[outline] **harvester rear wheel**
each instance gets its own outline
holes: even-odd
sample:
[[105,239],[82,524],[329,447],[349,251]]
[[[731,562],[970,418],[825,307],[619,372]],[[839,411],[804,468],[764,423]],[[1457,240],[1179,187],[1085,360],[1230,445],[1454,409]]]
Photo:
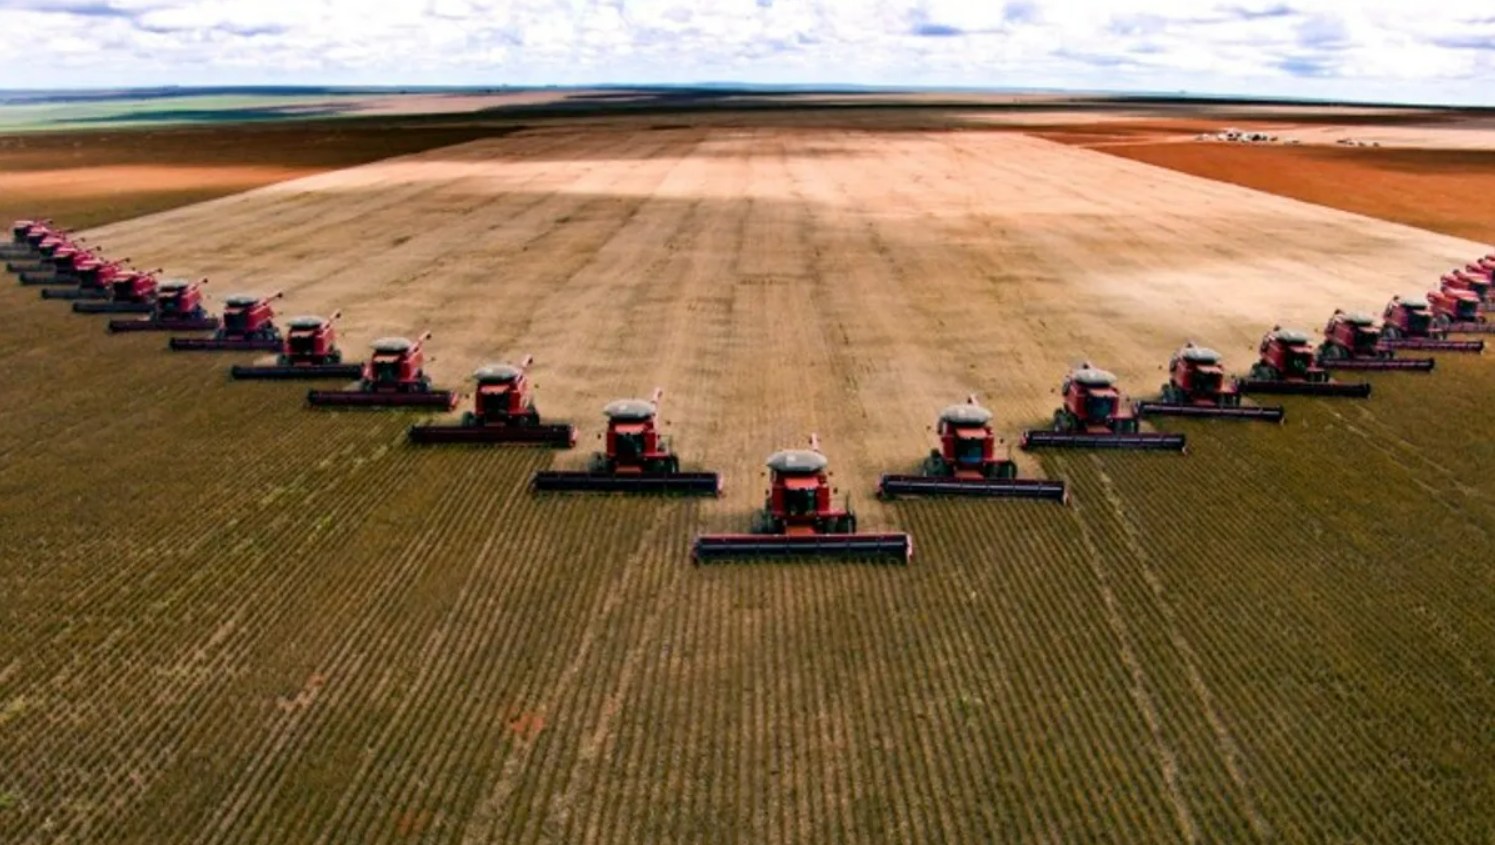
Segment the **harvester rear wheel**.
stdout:
[[1075,431],[1078,427],[1078,420],[1074,415],[1063,409],[1055,410],[1053,421],[1053,431],[1060,433],[1066,433]]
[[1401,336],[1401,332],[1394,326],[1390,325],[1384,325],[1382,328],[1381,335],[1383,338],[1393,340],[1397,339]]
[[1264,381],[1280,381],[1281,375],[1276,368],[1264,362],[1258,362],[1251,367],[1250,375],[1253,380]]
[[1014,462],[1009,460],[1005,461],[997,461],[991,464],[988,469],[988,478],[1000,480],[1009,480],[1017,478],[1017,468]]
[[932,450],[930,454],[923,463],[922,470],[924,475],[932,477],[943,477],[949,474],[947,465],[943,458],[938,451]]
[[758,535],[774,534],[781,533],[777,528],[776,522],[771,513],[765,510],[758,510],[753,513],[750,529],[750,533]]
[[1139,429],[1138,420],[1135,418],[1116,419],[1113,429],[1116,433],[1123,434],[1133,434],[1137,433]]

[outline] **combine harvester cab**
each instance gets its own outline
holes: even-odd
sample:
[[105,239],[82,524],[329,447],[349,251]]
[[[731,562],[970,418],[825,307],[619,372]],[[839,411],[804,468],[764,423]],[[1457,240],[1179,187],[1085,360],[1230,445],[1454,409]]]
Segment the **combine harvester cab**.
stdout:
[[608,421],[605,437],[605,451],[592,456],[590,470],[582,472],[549,470],[537,472],[532,481],[532,488],[538,492],[584,492],[718,496],[721,490],[721,480],[716,472],[681,472],[677,455],[672,452],[668,439],[658,431],[658,416],[662,390],[656,389],[649,400],[627,399],[612,401],[602,410]]
[[1430,372],[1435,366],[1434,359],[1396,359],[1393,350],[1383,347],[1380,333],[1373,318],[1366,314],[1336,310],[1324,328],[1324,338],[1317,350],[1318,365],[1326,369],[1344,369],[1390,371]]
[[1116,376],[1086,363],[1066,376],[1061,389],[1065,404],[1054,413],[1052,430],[1030,430],[1024,434],[1021,445],[1026,450],[1041,448],[1125,449],[1134,450],[1186,451],[1186,438],[1183,434],[1139,432],[1139,419],[1116,386]]
[[283,296],[283,292],[277,292],[267,297],[239,294],[227,296],[220,326],[212,338],[171,338],[168,345],[171,350],[180,351],[274,351],[280,349],[283,343],[280,331],[273,322],[274,312],[272,303]]
[[828,474],[828,461],[819,449],[818,440],[812,435],[810,450],[786,450],[774,453],[766,462],[772,477],[763,510],[755,513],[751,534],[698,535],[693,546],[694,563],[772,559],[809,559],[819,557],[846,559],[890,560],[906,564],[913,554],[912,537],[903,533],[857,533],[857,520],[849,505],[839,509],[834,506]]
[[1495,325],[1489,322],[1485,306],[1474,290],[1444,285],[1437,291],[1430,291],[1428,297],[1433,313],[1433,327],[1444,333],[1473,334],[1495,333]]
[[428,330],[415,341],[400,337],[381,338],[373,343],[373,355],[361,370],[362,377],[356,389],[337,391],[310,390],[306,400],[313,407],[352,408],[427,408],[453,410],[458,397],[451,391],[434,389],[424,371],[423,343],[433,336]]
[[1236,389],[1243,394],[1301,395],[1350,398],[1369,398],[1371,391],[1370,383],[1345,383],[1334,381],[1329,372],[1317,365],[1309,334],[1276,326],[1262,338],[1259,347],[1259,360],[1252,368],[1249,378],[1235,380]]
[[542,424],[533,400],[528,370],[533,361],[532,356],[526,356],[518,365],[495,363],[479,368],[473,375],[476,385],[473,410],[465,412],[459,424],[425,424],[412,426],[408,431],[408,439],[415,444],[516,444],[569,448],[575,445],[575,430],[569,423]]
[[82,301],[73,303],[72,310],[76,313],[88,314],[113,313],[130,313],[147,314],[152,312],[156,298],[158,282],[156,275],[160,269],[146,272],[132,270],[120,272],[109,284],[109,298],[105,301]]
[[1478,353],[1484,350],[1483,340],[1449,340],[1445,336],[1452,321],[1448,316],[1450,312],[1460,313],[1460,304],[1467,301],[1469,308],[1467,315],[1471,320],[1476,318],[1477,300],[1471,293],[1446,294],[1431,291],[1427,299],[1394,296],[1383,311],[1380,343],[1383,348]]
[[1242,394],[1235,382],[1226,382],[1219,352],[1189,343],[1171,357],[1169,364],[1170,381],[1162,386],[1160,401],[1143,401],[1135,407],[1139,416],[1173,416],[1282,422],[1286,413],[1281,406],[1254,407],[1241,405]]
[[288,329],[276,363],[271,365],[234,365],[230,371],[232,378],[239,380],[272,380],[357,379],[363,374],[362,364],[343,364],[341,351],[337,347],[334,323],[341,315],[340,310],[327,318],[309,315],[297,316],[287,321]]
[[175,280],[160,283],[157,287],[156,299],[149,317],[141,320],[109,320],[108,331],[112,333],[150,331],[212,331],[219,327],[218,319],[208,314],[202,304],[202,285],[207,282],[190,282]]
[[1044,479],[1021,479],[1017,477],[1017,467],[1005,449],[998,455],[998,442],[991,425],[993,414],[979,404],[976,396],[971,395],[966,403],[948,406],[940,412],[936,428],[940,446],[931,450],[918,475],[885,474],[879,481],[878,492],[879,498],[892,499],[901,496],[949,496],[1042,499],[1065,503],[1069,502],[1065,481]]

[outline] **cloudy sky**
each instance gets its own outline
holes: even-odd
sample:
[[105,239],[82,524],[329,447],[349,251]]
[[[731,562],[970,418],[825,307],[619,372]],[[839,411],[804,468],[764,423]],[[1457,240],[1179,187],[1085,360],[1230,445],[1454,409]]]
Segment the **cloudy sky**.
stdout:
[[174,84],[395,84],[510,85],[722,81],[1075,88],[1333,97],[1346,99],[1495,104],[1495,0],[1238,0],[1234,2],[1171,0],[678,0],[0,0],[0,87],[107,87]]

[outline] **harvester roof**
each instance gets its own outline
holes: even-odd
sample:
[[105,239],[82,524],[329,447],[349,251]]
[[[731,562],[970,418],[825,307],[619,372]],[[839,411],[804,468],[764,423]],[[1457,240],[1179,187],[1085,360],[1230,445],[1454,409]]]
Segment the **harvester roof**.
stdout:
[[506,363],[491,363],[481,367],[474,372],[473,377],[479,384],[504,384],[516,382],[523,374],[523,370],[516,366]]
[[1399,304],[1410,310],[1426,310],[1429,306],[1428,299],[1418,296],[1402,297]]
[[225,304],[230,307],[239,307],[243,308],[255,306],[261,299],[261,297],[249,294],[233,294],[225,297]]
[[1181,356],[1188,362],[1201,365],[1218,365],[1222,357],[1217,351],[1204,347],[1189,346],[1182,349]]
[[323,317],[312,315],[299,315],[289,319],[287,325],[294,330],[314,330],[320,328],[326,321]]
[[642,422],[652,418],[656,412],[655,405],[647,400],[637,399],[623,399],[611,402],[604,407],[603,412],[609,419],[619,422]]
[[399,354],[411,351],[415,345],[411,340],[401,337],[385,337],[374,340],[372,347],[376,353],[391,354]]
[[1074,371],[1071,377],[1077,383],[1088,388],[1105,388],[1113,386],[1116,381],[1116,376],[1110,372],[1090,367],[1084,367]]
[[809,450],[782,450],[771,455],[765,464],[774,472],[788,474],[804,474],[817,473],[825,470],[829,463],[828,459],[821,453]]
[[190,283],[184,280],[176,279],[162,281],[158,286],[159,292],[169,292],[182,291],[189,287]]
[[1285,344],[1293,345],[1306,344],[1311,341],[1307,333],[1296,329],[1277,329],[1272,333],[1278,341]]
[[969,403],[962,403],[945,407],[940,413],[939,418],[941,422],[956,426],[983,426],[989,424],[993,418],[993,413],[984,407]]
[[1340,315],[1340,319],[1345,322],[1352,325],[1362,327],[1368,327],[1373,326],[1375,321],[1373,317],[1362,312],[1345,312]]

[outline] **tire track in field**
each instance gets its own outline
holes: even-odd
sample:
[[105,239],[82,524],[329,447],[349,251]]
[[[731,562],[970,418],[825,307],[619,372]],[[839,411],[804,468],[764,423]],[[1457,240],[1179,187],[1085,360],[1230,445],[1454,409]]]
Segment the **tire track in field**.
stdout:
[[1165,793],[1178,827],[1177,833],[1187,842],[1201,841],[1201,834],[1193,813],[1185,800],[1180,783],[1181,775],[1177,755],[1165,737],[1161,714],[1156,701],[1149,689],[1153,684],[1138,657],[1131,630],[1123,614],[1110,572],[1088,522],[1084,517],[1084,504],[1076,502],[1072,505],[1079,539],[1085,550],[1103,602],[1105,620],[1116,639],[1117,656],[1131,677],[1130,691],[1134,705],[1150,730],[1152,748],[1165,788]]
[[1167,636],[1184,664],[1189,686],[1196,696],[1207,721],[1216,738],[1217,752],[1237,789],[1237,798],[1254,834],[1261,839],[1271,838],[1273,832],[1253,798],[1253,790],[1246,776],[1239,747],[1215,702],[1215,697],[1205,680],[1198,656],[1180,628],[1175,611],[1155,570],[1150,556],[1140,541],[1134,524],[1127,514],[1124,502],[1118,494],[1099,456],[1092,456],[1102,487],[1102,494],[1121,528],[1125,544],[1153,596],[1156,608],[1161,612]]

